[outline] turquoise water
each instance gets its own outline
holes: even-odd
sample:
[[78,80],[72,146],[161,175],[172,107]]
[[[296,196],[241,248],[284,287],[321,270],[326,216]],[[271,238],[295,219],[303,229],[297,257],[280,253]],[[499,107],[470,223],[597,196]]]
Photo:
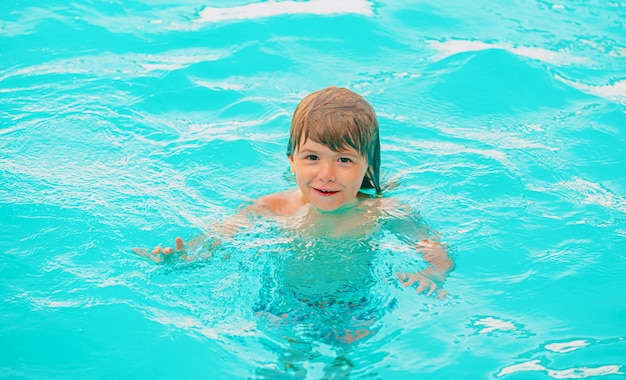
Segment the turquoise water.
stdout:
[[[515,1],[500,5],[490,1],[456,2],[414,1],[207,2],[163,1],[3,2],[0,8],[0,257],[2,317],[0,325],[0,377],[37,379],[76,378],[253,378],[302,377],[472,379],[623,378],[626,365],[626,4],[619,1]],[[303,95],[329,85],[348,87],[366,96],[380,116],[384,178],[402,181],[389,195],[413,205],[455,251],[456,268],[444,285],[451,295],[445,302],[419,295],[394,281],[393,270],[410,252],[385,235],[363,285],[340,296],[351,299],[320,308],[316,298],[295,306],[300,313],[285,321],[269,318],[287,305],[265,302],[285,288],[276,274],[287,259],[309,247],[262,219],[208,261],[157,266],[132,252],[133,247],[172,244],[175,236],[191,239],[253,198],[288,188],[285,151],[291,113]],[[352,328],[368,320],[374,335],[348,344],[332,337],[332,323]],[[350,262],[342,255],[335,270]]]

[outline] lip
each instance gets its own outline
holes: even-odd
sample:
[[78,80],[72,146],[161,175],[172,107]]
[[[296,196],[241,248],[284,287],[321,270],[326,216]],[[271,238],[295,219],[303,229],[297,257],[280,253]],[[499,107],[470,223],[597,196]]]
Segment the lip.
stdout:
[[338,193],[339,191],[323,189],[313,188],[313,189],[318,195],[326,197],[331,196]]

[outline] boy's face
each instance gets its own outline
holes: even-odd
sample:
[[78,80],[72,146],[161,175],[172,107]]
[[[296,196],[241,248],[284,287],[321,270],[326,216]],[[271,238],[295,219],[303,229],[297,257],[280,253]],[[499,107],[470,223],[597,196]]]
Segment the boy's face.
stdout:
[[306,201],[323,211],[333,211],[356,200],[358,192],[360,188],[368,166],[367,159],[351,147],[339,152],[335,152],[326,146],[308,139],[295,150],[293,155],[289,156],[291,171],[295,173],[298,186]]

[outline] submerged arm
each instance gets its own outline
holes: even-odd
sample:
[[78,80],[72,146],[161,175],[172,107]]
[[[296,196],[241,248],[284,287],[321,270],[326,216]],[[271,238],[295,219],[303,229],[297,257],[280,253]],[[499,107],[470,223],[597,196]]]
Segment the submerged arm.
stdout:
[[420,253],[427,265],[425,269],[416,272],[396,274],[404,287],[416,286],[418,293],[424,293],[428,296],[433,294],[438,298],[445,298],[448,294],[442,287],[450,272],[454,269],[455,265],[447,245],[439,241],[438,234],[424,223],[417,213],[404,206],[400,206],[392,213],[393,217],[387,222],[387,227],[401,240],[415,248],[416,253]]
[[246,224],[248,213],[258,213],[256,203],[242,208],[233,216],[211,226],[206,231],[190,241],[186,242],[180,237],[176,238],[173,246],[157,246],[151,251],[141,248],[133,248],[134,252],[157,263],[170,262],[178,260],[191,261],[195,260],[199,258],[204,259],[211,257],[214,252],[218,249],[224,239],[230,239]]

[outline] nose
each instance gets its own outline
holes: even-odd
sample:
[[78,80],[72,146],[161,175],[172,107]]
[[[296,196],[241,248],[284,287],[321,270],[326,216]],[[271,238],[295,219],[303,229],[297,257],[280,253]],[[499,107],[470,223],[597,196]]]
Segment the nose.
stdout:
[[318,177],[321,181],[326,182],[332,182],[336,179],[334,163],[330,162],[323,162],[320,166],[319,172],[318,173]]

